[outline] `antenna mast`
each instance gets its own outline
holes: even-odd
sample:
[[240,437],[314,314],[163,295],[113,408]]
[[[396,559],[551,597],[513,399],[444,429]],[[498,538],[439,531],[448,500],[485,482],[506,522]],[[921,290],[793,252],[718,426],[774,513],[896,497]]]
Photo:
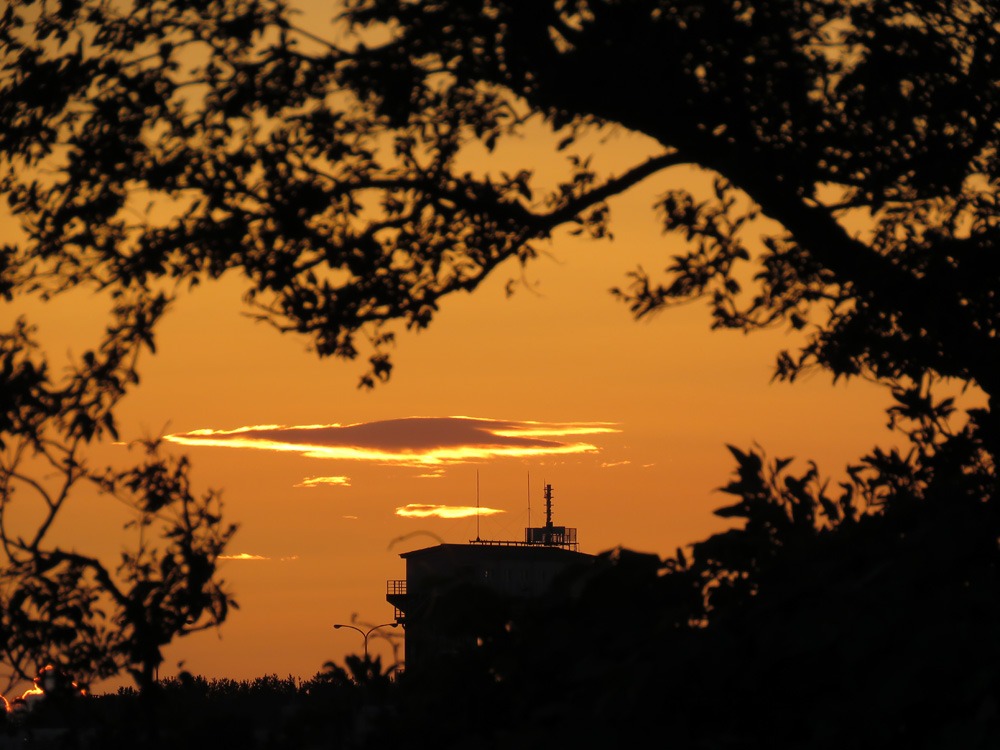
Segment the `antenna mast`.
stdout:
[[544,484],[544,496],[546,504],[546,521],[544,534],[545,544],[551,544],[553,531],[552,516],[552,488],[551,484]]
[[477,524],[477,535],[476,540],[480,542],[480,493],[479,472],[477,468],[476,477],[477,499],[477,512],[476,516]]

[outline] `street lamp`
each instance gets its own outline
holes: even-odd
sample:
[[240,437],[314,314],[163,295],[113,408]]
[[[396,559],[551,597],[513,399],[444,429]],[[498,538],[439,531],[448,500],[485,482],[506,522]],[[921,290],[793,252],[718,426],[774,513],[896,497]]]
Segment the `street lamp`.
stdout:
[[394,628],[398,627],[398,622],[393,622],[391,623],[386,623],[373,626],[366,631],[353,625],[345,624],[334,624],[332,628],[337,629],[346,628],[354,630],[362,634],[364,641],[364,652],[365,662],[368,662],[368,637],[375,631],[384,627],[390,627]]

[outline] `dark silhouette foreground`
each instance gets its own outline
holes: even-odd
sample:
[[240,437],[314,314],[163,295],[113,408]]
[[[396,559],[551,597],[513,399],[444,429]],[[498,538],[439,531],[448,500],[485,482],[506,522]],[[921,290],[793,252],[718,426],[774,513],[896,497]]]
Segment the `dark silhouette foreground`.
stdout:
[[[351,656],[343,668],[331,663],[309,681],[266,677],[253,682],[209,681],[188,675],[160,684],[147,705],[135,691],[78,700],[88,708],[74,713],[75,736],[124,745],[139,740],[147,747],[282,747],[539,748],[565,745],[623,747],[657,745],[682,748],[991,748],[1000,743],[1000,608],[997,596],[997,516],[993,504],[954,496],[950,480],[948,497],[897,495],[883,513],[863,515],[824,531],[795,520],[774,502],[749,503],[745,529],[720,534],[669,560],[621,549],[606,553],[559,579],[546,600],[497,600],[459,617],[469,592],[458,588],[448,606],[455,640],[468,645],[393,678],[394,669]],[[742,454],[747,472],[733,482],[751,488],[756,467],[752,454]],[[50,715],[35,726],[58,726],[59,717]]]

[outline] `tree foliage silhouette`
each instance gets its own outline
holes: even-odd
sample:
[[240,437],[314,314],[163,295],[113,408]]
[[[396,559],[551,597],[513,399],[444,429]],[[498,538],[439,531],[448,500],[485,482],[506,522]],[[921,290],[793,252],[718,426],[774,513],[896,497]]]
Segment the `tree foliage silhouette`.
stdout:
[[[388,322],[427,326],[442,296],[472,288],[509,257],[527,263],[558,226],[573,225],[597,237],[609,231],[609,199],[651,174],[687,163],[717,175],[712,194],[669,189],[657,203],[665,227],[690,239],[690,251],[671,260],[661,283],[639,270],[621,294],[639,316],[690,297],[706,297],[718,326],[752,329],[784,321],[809,333],[802,351],[781,356],[778,373],[790,378],[811,364],[910,385],[929,374],[958,378],[996,393],[996,166],[995,21],[988,7],[960,2],[781,3],[523,2],[420,4],[363,0],[347,1],[344,21],[363,38],[337,45],[295,25],[295,16],[265,2],[179,4],[166,1],[120,8],[94,3],[62,3],[31,19],[14,5],[3,20],[5,193],[29,236],[7,250],[5,288],[32,283],[50,293],[78,283],[117,288],[168,278],[192,282],[234,269],[248,278],[248,296],[261,316],[282,329],[311,334],[320,355],[357,356],[360,332],[375,349],[366,383],[388,374]],[[554,132],[568,151],[566,179],[549,190],[528,165],[472,171],[469,152],[493,151],[532,128]],[[646,135],[656,144],[649,158],[606,178],[591,168],[592,135],[615,129]]]
[[797,473],[787,460],[766,461],[759,451],[732,450],[738,467],[724,490],[737,501],[718,514],[742,520],[741,526],[703,540],[665,560],[622,550],[600,556],[591,568],[552,588],[549,597],[512,618],[510,641],[498,645],[491,659],[528,745],[542,747],[558,736],[564,741],[623,742],[661,733],[682,746],[708,747],[877,748],[893,741],[920,748],[955,746],[989,748],[1000,739],[1000,717],[996,711],[1000,669],[1000,651],[992,634],[1000,624],[998,532],[1000,526],[992,461],[970,429],[959,432],[924,455],[875,451],[849,470],[849,477],[833,491],[812,467]]
[[[0,185],[24,233],[7,244],[0,269],[0,293],[51,296],[79,286],[105,290],[148,311],[152,299],[227,273],[242,275],[254,314],[280,329],[308,335],[320,356],[368,357],[363,386],[390,376],[389,347],[398,329],[427,327],[445,296],[474,289],[506,261],[526,264],[562,228],[602,239],[612,231],[612,199],[655,174],[708,174],[714,187],[706,192],[677,183],[654,206],[665,229],[687,239],[687,250],[667,261],[661,277],[639,269],[616,291],[638,317],[697,297],[707,301],[716,327],[750,330],[783,324],[801,332],[802,346],[778,355],[776,375],[791,380],[810,368],[886,383],[898,401],[892,412],[913,439],[908,453],[875,451],[854,468],[841,494],[831,498],[815,470],[798,477],[754,452],[734,451],[740,478],[726,489],[741,500],[726,512],[747,525],[669,561],[671,585],[688,576],[684,621],[691,623],[759,595],[771,559],[795,560],[788,549],[821,549],[820,538],[848,539],[860,513],[879,517],[890,504],[901,509],[954,495],[993,508],[1000,434],[994,402],[999,392],[998,283],[996,15],[993,7],[957,0],[776,3],[767,0],[684,2],[581,0],[410,3],[387,0],[345,0],[341,24],[327,38],[278,3],[158,1],[131,5],[88,2],[9,6],[0,23],[4,75],[0,87]],[[553,155],[565,154],[565,173],[553,183],[508,157],[510,143],[527,136],[552,139]],[[635,163],[598,170],[602,137],[616,131],[645,137],[649,152]],[[949,428],[953,404],[934,395],[942,378],[983,392],[987,403]],[[94,414],[84,413],[82,428],[102,429]],[[14,404],[32,414],[40,405],[24,398]],[[141,330],[150,340],[159,307]]]
[[[0,370],[3,374],[4,408],[0,431],[0,652],[10,680],[31,679],[45,664],[57,664],[86,682],[128,671],[142,690],[151,688],[162,657],[161,648],[176,637],[223,622],[232,601],[215,572],[216,561],[235,529],[221,521],[218,494],[192,495],[187,460],[160,456],[156,440],[140,443],[144,458],[127,468],[98,466],[88,459],[88,446],[108,435],[117,437],[113,409],[129,383],[136,382],[136,359],[150,336],[148,327],[163,299],[148,300],[151,307],[120,305],[99,351],[84,353],[81,366],[54,381],[30,328],[20,320],[13,332],[0,335]],[[80,549],[79,540],[67,541],[64,518],[69,507],[110,497],[125,506],[132,543],[124,547],[116,568]]]

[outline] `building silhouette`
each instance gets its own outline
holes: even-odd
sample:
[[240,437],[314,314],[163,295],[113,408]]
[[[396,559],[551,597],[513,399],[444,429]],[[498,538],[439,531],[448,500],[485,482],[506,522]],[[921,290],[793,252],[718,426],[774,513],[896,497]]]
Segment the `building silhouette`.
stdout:
[[470,540],[468,544],[442,544],[401,553],[406,566],[406,579],[387,581],[387,601],[395,607],[395,621],[404,626],[405,661],[408,670],[418,669],[442,656],[458,656],[474,648],[482,632],[503,623],[505,612],[524,600],[544,597],[557,584],[560,573],[593,559],[591,555],[579,552],[576,529],[552,524],[552,486],[545,485],[546,521],[545,526],[525,528],[524,540]]

